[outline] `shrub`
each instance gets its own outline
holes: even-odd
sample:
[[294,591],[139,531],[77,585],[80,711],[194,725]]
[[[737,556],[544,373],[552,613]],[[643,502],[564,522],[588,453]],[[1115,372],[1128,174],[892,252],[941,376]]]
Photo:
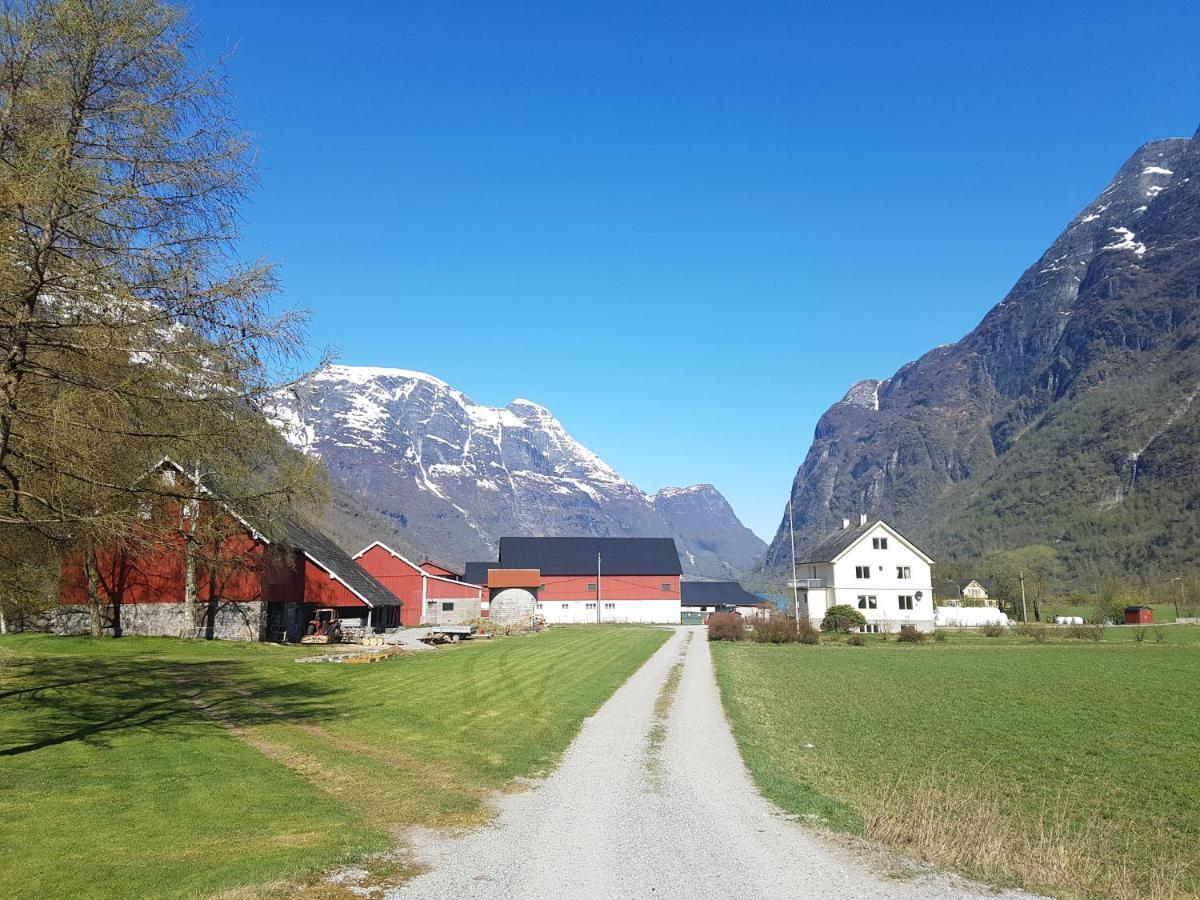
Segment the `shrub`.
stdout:
[[1013,631],[1020,636],[1029,637],[1038,642],[1047,642],[1049,635],[1049,628],[1045,625],[1041,623],[1030,623],[1022,622],[1013,624]]
[[899,642],[912,643],[922,643],[927,639],[928,634],[910,625],[902,625],[896,640]]
[[1161,643],[1165,641],[1166,636],[1164,628],[1161,626],[1155,626],[1155,642]]
[[861,633],[851,633],[846,639],[846,643],[851,646],[862,647],[866,645],[865,639]]
[[949,635],[947,631],[943,629],[935,629],[931,635],[934,641],[939,642],[947,642]]
[[1090,625],[1074,625],[1068,626],[1067,631],[1068,636],[1075,639],[1086,640],[1097,642],[1103,639],[1104,631],[1104,626],[1101,624],[1094,624]]
[[1146,629],[1143,627],[1137,627],[1134,632],[1134,637],[1136,642],[1144,642],[1146,635]]
[[848,605],[834,605],[828,609],[822,621],[821,630],[847,633],[855,631],[866,622],[865,617],[856,609]]
[[984,625],[980,627],[980,632],[987,637],[999,637],[1005,634],[1006,629],[1000,624],[992,622]]
[[710,641],[726,640],[731,641],[741,641],[745,635],[745,629],[743,617],[736,613],[715,613],[709,616],[707,623],[707,634]]
[[798,643],[813,644],[818,643],[817,632],[809,622],[803,619],[798,626],[796,620],[786,615],[777,614],[766,618],[752,620],[750,636],[754,641],[761,643]]

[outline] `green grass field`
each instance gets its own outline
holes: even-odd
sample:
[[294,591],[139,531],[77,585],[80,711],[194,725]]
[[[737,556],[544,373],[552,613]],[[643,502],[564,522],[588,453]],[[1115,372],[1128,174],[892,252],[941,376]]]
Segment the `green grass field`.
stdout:
[[1169,626],[1158,644],[1151,628],[1139,643],[1132,628],[1109,628],[1099,644],[1057,637],[1044,644],[1017,637],[988,638],[968,633],[953,633],[946,642],[909,645],[871,638],[866,646],[714,644],[718,683],[747,764],[767,797],[810,821],[879,839],[909,854],[1000,883],[1019,884],[1064,896],[1169,897],[1200,893],[1200,779],[1200,627]]
[[666,630],[590,627],[482,642],[365,665],[296,664],[293,659],[312,651],[268,646],[139,638],[97,640],[20,634],[0,639],[0,845],[0,897],[298,896],[321,870],[393,847],[401,830],[409,825],[448,826],[484,821],[483,799],[517,777],[546,771],[583,722],[668,636]]

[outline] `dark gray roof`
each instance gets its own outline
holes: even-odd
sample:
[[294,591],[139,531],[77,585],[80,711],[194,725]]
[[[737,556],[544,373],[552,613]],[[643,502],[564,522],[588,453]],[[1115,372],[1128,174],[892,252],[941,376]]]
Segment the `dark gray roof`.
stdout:
[[523,569],[538,569],[545,575],[590,575],[597,571],[597,554],[601,560],[600,570],[603,574],[624,575],[680,575],[682,571],[677,549],[673,538],[505,537],[500,539],[500,565],[505,568]]
[[287,536],[281,543],[302,551],[312,559],[333,572],[337,578],[362,597],[371,607],[400,606],[400,600],[364,569],[346,552],[321,531],[294,520],[287,523]]
[[824,562],[831,561],[869,531],[880,520],[870,520],[864,525],[855,525],[845,529],[839,529],[823,539],[815,546],[805,552],[799,561],[803,563]]
[[464,582],[475,585],[487,585],[488,570],[499,567],[499,562],[469,562],[465,564],[462,579]]
[[737,582],[686,582],[681,582],[681,606],[715,606],[720,605],[755,606],[770,602],[748,592]]

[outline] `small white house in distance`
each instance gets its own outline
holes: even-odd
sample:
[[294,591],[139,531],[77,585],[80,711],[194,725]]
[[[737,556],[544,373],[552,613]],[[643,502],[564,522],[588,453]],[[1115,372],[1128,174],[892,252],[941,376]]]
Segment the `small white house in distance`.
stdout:
[[933,560],[891,526],[882,520],[870,521],[863,515],[856,526],[843,519],[843,527],[827,537],[805,554],[805,559],[796,564],[796,585],[798,589],[801,616],[818,628],[827,609],[835,605],[851,606],[862,613],[867,623],[863,630],[869,632],[893,632],[906,625],[928,632],[936,626],[931,582]]

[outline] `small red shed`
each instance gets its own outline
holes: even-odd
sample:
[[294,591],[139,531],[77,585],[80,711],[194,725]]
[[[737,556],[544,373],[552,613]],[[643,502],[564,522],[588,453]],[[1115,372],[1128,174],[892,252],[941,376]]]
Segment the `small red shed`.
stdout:
[[1133,624],[1137,625],[1146,624],[1153,624],[1154,620],[1152,607],[1137,605],[1126,607],[1124,612],[1125,616],[1125,624]]

